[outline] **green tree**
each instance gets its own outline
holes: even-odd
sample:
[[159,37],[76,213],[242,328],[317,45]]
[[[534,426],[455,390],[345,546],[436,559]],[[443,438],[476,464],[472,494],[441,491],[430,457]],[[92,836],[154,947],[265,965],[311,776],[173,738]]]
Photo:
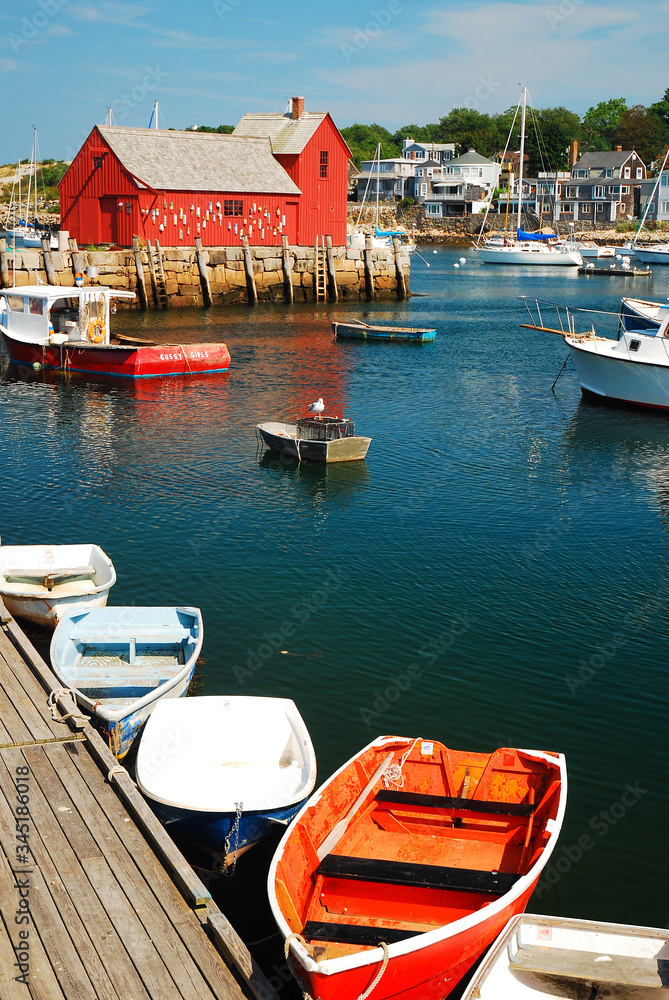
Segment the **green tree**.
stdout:
[[656,115],[664,121],[669,129],[669,88],[665,90],[662,100],[653,104],[648,107],[648,111]]
[[363,160],[372,160],[376,153],[377,145],[381,143],[381,159],[394,158],[401,155],[401,144],[394,143],[394,138],[388,130],[378,124],[366,125],[358,123],[341,129],[341,133],[350,148],[353,160],[359,169]]
[[201,125],[196,125],[187,130],[211,133],[231,134],[236,127],[232,125],[220,125],[216,127]]
[[634,149],[645,163],[650,164],[662,151],[667,140],[667,125],[663,119],[642,105],[635,105],[626,110],[621,117],[619,124],[614,134],[614,142],[626,150]]
[[419,142],[440,142],[438,135],[439,125],[435,123],[422,126],[416,125],[407,125],[403,126],[392,135],[392,141],[401,148],[404,139],[410,137]]
[[528,166],[530,173],[535,176],[541,171],[567,170],[569,165],[568,148],[573,138],[580,141],[582,128],[579,116],[560,105],[559,107],[539,109],[528,115],[526,149],[529,157]]
[[626,99],[621,97],[602,102],[588,109],[583,119],[582,140],[583,145],[591,150],[611,150],[615,133],[627,108]]
[[482,155],[492,157],[499,149],[504,147],[506,135],[501,139],[498,120],[489,115],[467,107],[456,108],[440,119],[435,140],[441,142],[455,142],[457,156],[473,148]]

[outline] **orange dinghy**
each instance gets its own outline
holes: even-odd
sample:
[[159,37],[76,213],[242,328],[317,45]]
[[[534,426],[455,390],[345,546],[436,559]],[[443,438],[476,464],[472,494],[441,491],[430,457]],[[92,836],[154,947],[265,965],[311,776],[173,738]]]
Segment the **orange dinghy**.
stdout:
[[363,994],[373,1000],[443,998],[454,988],[515,913],[523,912],[555,845],[564,817],[567,780],[563,754],[502,748],[490,754],[449,750],[441,742],[382,736],[337,771],[306,803],[286,832],[276,852],[269,873],[269,902],[290,954],[293,970],[311,996],[320,1000],[358,1000]]

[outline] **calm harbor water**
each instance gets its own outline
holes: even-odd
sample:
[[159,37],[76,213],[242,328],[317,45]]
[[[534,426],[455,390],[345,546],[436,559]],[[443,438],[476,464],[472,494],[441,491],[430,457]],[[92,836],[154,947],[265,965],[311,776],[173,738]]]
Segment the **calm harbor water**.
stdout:
[[[115,325],[169,342],[224,339],[233,357],[229,375],[126,383],[16,369],[4,360],[0,391],[1,535],[9,543],[95,541],[112,557],[118,574],[111,604],[199,604],[206,630],[200,693],[294,697],[313,736],[321,780],[377,734],[421,735],[460,748],[491,750],[501,745],[560,750],[566,754],[570,781],[567,815],[560,843],[530,910],[659,926],[669,925],[666,885],[668,649],[669,418],[583,403],[571,363],[550,392],[567,351],[560,338],[518,328],[524,317],[520,293],[615,310],[623,293],[665,300],[669,268],[640,279],[583,278],[570,269],[520,269],[478,265],[469,249],[427,248],[429,267],[413,259],[410,302],[183,311],[117,315]],[[373,440],[366,462],[330,468],[283,462],[257,453],[255,423],[300,414],[320,395],[328,413],[345,413]],[[437,340],[423,346],[332,342],[330,320],[347,316],[437,327]],[[273,924],[248,887],[261,888],[270,852],[259,850],[239,862],[243,886],[221,890],[248,941],[272,936]],[[281,967],[282,955],[272,938],[260,950],[269,972]]]

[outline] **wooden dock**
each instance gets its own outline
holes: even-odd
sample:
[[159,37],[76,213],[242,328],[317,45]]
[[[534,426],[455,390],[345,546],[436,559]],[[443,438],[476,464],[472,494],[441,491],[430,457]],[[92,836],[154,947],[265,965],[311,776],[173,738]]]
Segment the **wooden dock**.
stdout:
[[254,962],[248,950],[146,804],[129,775],[74,704],[0,601],[0,968],[0,999],[5,1000],[142,1000],[277,1000],[277,994]]

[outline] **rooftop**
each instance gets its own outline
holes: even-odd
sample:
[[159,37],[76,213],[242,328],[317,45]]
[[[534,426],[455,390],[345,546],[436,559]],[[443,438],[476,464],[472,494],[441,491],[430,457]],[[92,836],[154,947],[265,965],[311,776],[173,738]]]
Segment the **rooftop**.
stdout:
[[300,194],[299,189],[274,157],[267,139],[212,133],[147,129],[116,126],[97,126],[99,132],[115,154],[137,181],[150,188],[161,190],[216,191],[267,194]]
[[270,139],[273,154],[300,154],[327,116],[327,112],[304,112],[295,120],[290,114],[286,115],[278,113],[251,113],[245,114],[233,132],[234,137],[261,137]]

